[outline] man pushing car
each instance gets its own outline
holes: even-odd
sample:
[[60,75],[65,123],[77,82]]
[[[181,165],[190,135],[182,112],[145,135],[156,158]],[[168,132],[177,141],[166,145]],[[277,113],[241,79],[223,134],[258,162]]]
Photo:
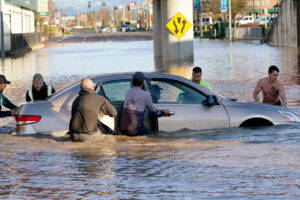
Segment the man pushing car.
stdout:
[[83,142],[90,141],[98,141],[103,139],[103,135],[97,127],[98,116],[101,112],[112,117],[116,117],[117,113],[116,109],[110,103],[110,102],[103,97],[99,95],[95,92],[95,84],[89,79],[83,79],[80,86],[80,90],[79,95],[74,101],[72,105],[72,113],[71,111],[72,116],[69,125],[69,131],[72,141],[79,141]]

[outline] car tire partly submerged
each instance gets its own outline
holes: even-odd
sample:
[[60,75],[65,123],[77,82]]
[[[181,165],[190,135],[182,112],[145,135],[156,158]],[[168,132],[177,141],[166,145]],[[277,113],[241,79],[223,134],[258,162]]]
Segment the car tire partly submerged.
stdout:
[[240,126],[241,127],[252,127],[256,126],[254,127],[261,126],[272,126],[273,124],[273,123],[265,119],[261,118],[251,118],[253,119],[249,119],[243,122]]

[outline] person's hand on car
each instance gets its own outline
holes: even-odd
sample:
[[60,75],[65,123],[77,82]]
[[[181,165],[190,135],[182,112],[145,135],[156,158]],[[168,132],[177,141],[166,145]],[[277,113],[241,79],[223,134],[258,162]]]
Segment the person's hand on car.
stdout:
[[17,109],[12,109],[11,112],[11,116],[15,116],[17,113]]
[[164,109],[163,112],[163,116],[171,116],[170,110],[166,109]]

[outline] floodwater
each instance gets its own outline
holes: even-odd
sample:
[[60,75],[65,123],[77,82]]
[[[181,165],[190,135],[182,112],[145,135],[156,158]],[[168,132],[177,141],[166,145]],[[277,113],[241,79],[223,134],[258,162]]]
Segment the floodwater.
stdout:
[[[14,123],[10,118],[1,119],[0,166],[0,199],[300,199],[300,126],[286,126],[251,128],[253,129],[240,128],[194,131],[184,130],[179,132],[162,134],[158,136],[148,137],[107,136],[103,141],[96,143],[73,143],[67,138],[53,138],[49,136],[16,136],[11,134]],[[108,42],[51,44],[45,48],[32,52],[21,58],[13,59],[7,58],[0,68],[1,74],[5,74],[12,84],[8,85],[4,93],[13,102],[18,105],[24,102],[26,90],[30,87],[33,73],[38,72],[43,74],[47,83],[59,89],[76,80],[90,75],[123,71],[163,71],[154,66],[152,41],[137,41],[133,42]],[[267,75],[267,70],[270,65],[280,66],[280,79],[286,88],[288,107],[298,112],[300,105],[299,53],[297,48],[281,48],[265,45],[236,43],[230,44],[226,42],[195,39],[195,64],[202,67],[204,77],[213,87],[216,92],[225,96],[252,102],[252,93],[258,79]],[[191,73],[192,66],[173,67],[162,70],[189,78]]]

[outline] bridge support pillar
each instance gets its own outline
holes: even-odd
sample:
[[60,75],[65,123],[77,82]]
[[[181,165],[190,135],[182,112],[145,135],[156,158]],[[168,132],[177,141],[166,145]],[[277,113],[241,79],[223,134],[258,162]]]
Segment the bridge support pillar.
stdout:
[[300,2],[299,1],[295,2],[297,3],[297,47],[300,47]]
[[[193,1],[191,0],[180,1],[176,0],[153,0],[153,6],[154,38],[154,53],[155,65],[161,69],[161,67],[176,66],[189,65],[193,65],[194,56],[193,35]],[[180,12],[183,17],[173,22],[172,19]],[[172,26],[171,30],[175,31],[175,33],[169,30],[166,26],[170,21]],[[187,28],[187,25],[183,21],[184,18],[191,24],[190,28]],[[179,39],[176,32],[184,31],[184,33]]]

